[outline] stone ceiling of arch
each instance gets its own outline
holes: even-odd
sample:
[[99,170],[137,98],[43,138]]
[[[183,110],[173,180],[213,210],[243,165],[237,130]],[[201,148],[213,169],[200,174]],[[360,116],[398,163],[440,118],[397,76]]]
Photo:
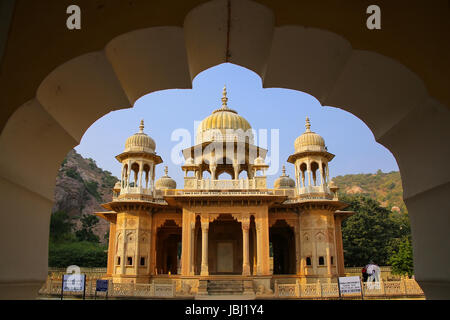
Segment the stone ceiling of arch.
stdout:
[[[63,63],[88,52],[102,50],[109,41],[119,35],[133,30],[155,26],[182,26],[184,18],[191,9],[207,1],[201,0],[187,0],[171,1],[170,6],[164,1],[102,1],[80,0],[76,2],[82,8],[83,20],[82,30],[74,32],[58,26],[65,26],[66,17],[65,10],[74,2],[69,0],[53,1],[49,0],[31,1],[17,0],[0,68],[0,132],[15,109],[35,96],[37,88],[41,82],[50,72]],[[423,79],[431,96],[450,107],[450,96],[448,75],[450,71],[448,32],[450,25],[448,0],[434,1],[432,6],[429,1],[398,1],[382,2],[382,31],[370,31],[365,28],[366,8],[372,2],[355,0],[347,1],[323,0],[325,1],[256,0],[271,9],[275,14],[275,25],[301,25],[328,30],[342,36],[349,41],[354,49],[373,51],[395,59],[417,74]]]

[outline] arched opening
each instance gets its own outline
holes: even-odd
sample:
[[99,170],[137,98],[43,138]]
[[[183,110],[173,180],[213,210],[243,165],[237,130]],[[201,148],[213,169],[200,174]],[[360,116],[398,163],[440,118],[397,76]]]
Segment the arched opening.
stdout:
[[177,274],[179,270],[180,265],[181,251],[181,242],[182,228],[177,225],[173,220],[166,220],[162,226],[158,228],[157,232],[156,243],[156,270],[157,274]]
[[234,178],[232,172],[224,171],[219,173],[217,179],[220,180],[229,180]]
[[248,171],[246,170],[241,170],[239,173],[238,179],[245,179],[249,178],[248,173]]
[[202,179],[211,179],[211,172],[208,170],[203,170],[202,173]]
[[307,173],[307,165],[304,163],[302,163],[299,168],[300,168],[300,179],[301,185],[302,187],[306,187],[308,184],[308,178],[306,177]]
[[131,168],[132,174],[133,172],[131,179],[132,177],[132,182],[130,184],[131,187],[136,187],[138,186],[139,174],[139,164],[135,163],[132,163]]
[[296,248],[295,243],[295,235],[293,229],[287,224],[285,220],[277,220],[275,224],[269,228],[269,235],[270,241],[272,245],[273,257],[273,274],[295,274],[296,260],[295,252]]
[[128,173],[128,164],[125,164],[122,171],[122,180],[121,182],[122,188],[125,188],[127,185],[128,180],[129,182]]
[[311,163],[312,178],[313,177],[312,185],[317,186],[318,176],[317,176],[319,165],[318,166],[317,162],[314,161],[312,162]]
[[221,214],[214,222],[210,223],[208,237],[208,242],[209,272],[211,275],[218,274],[242,274],[242,265],[243,259],[242,252],[242,231],[241,224],[234,219],[231,214]]
[[202,248],[202,238],[201,223],[201,219],[199,215],[197,215],[195,221],[194,242],[194,273],[195,275],[199,275],[201,271]]
[[[329,26],[323,26],[324,32],[313,28],[306,29],[299,26],[275,27],[271,15],[258,4],[249,2],[259,10],[244,11],[241,21],[263,24],[236,35],[236,46],[230,49],[222,43],[228,38],[209,33],[212,29],[207,21],[229,21],[233,19],[203,19],[211,6],[205,5],[193,11],[185,26],[187,35],[184,40],[182,28],[171,33],[161,28],[155,31],[140,30],[139,34],[121,36],[123,47],[116,43],[113,47],[116,53],[108,62],[104,54],[87,55],[70,64],[70,68],[58,70],[39,92],[39,100],[35,99],[26,104],[11,117],[11,123],[2,131],[1,152],[5,157],[2,173],[2,197],[6,212],[17,212],[15,216],[4,219],[4,244],[17,225],[28,230],[28,240],[5,247],[4,251],[13,265],[5,269],[7,279],[14,279],[21,287],[23,281],[31,279],[33,291],[40,286],[45,275],[49,213],[51,208],[55,173],[64,155],[73,147],[93,120],[115,109],[128,105],[127,95],[131,101],[145,93],[167,88],[188,87],[190,79],[209,66],[225,61],[235,62],[264,75],[264,87],[278,86],[310,92],[330,104],[343,107],[368,123],[377,140],[392,151],[399,163],[405,188],[404,195],[413,223],[413,232],[417,278],[432,292],[448,297],[450,279],[446,267],[449,259],[448,248],[439,244],[448,243],[447,221],[448,205],[443,201],[448,193],[448,174],[437,174],[432,163],[443,163],[449,157],[446,145],[448,134],[448,109],[429,97],[420,78],[398,63],[363,46],[367,51],[352,50],[350,44],[340,37],[327,31]],[[75,86],[67,86],[69,90],[57,95],[49,95],[64,83],[65,73]],[[18,149],[32,151],[36,154],[35,163],[28,168],[21,163],[29,158]],[[157,50],[148,56],[153,51],[152,42],[159,48],[169,48],[168,52],[162,52],[163,60],[159,59]],[[20,127],[18,119],[34,119],[33,124],[27,128]],[[209,42],[214,49],[223,45],[223,50],[195,50]],[[133,38],[138,44],[147,43],[147,50],[137,50]],[[185,39],[189,49],[189,69],[185,53]],[[49,134],[44,137],[32,134],[43,129]],[[169,46],[163,46],[156,40],[170,39]],[[15,130],[26,133],[26,139],[14,134]],[[414,153],[418,146],[431,152]],[[417,163],[424,163],[424,170],[417,171]],[[79,49],[76,54],[90,52],[88,48]],[[86,63],[93,57],[97,58],[96,64]],[[263,39],[258,47],[251,40]],[[143,61],[157,68],[142,67]],[[416,130],[419,122],[427,130]],[[234,52],[232,57],[225,56],[224,51]],[[254,50],[241,44],[251,43]],[[298,19],[292,19],[293,23],[304,23]],[[316,76],[315,81],[306,78],[312,75]],[[32,145],[39,145],[41,154]],[[95,97],[84,92],[96,92]],[[437,90],[436,86],[430,85],[430,90]],[[228,10],[220,10],[219,16]],[[66,55],[59,61],[68,60]],[[126,60],[133,64],[130,69]],[[151,40],[143,41],[148,35]],[[242,6],[250,6],[246,1]]]
[[145,181],[145,188],[148,188],[149,187],[150,173],[150,166],[148,164],[144,164],[143,171],[144,169],[145,177],[144,176],[145,180],[144,179],[143,184]]

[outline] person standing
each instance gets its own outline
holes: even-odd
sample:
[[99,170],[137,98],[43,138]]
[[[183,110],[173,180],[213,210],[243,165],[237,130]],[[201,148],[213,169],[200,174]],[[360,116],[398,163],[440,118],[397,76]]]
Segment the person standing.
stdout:
[[368,275],[366,266],[364,266],[361,271],[362,273],[363,282],[366,282],[368,278]]

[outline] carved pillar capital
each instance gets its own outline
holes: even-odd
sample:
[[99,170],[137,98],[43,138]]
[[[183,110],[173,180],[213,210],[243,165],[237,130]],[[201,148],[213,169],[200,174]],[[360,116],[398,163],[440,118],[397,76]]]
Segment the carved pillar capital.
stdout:
[[245,217],[241,218],[242,230],[246,231],[248,232],[250,225],[250,218],[248,217]]

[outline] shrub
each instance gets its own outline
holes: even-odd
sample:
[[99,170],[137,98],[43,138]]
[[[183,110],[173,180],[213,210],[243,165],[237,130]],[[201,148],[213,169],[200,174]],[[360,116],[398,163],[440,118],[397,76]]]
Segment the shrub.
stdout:
[[51,267],[65,268],[71,265],[76,265],[82,267],[106,267],[107,263],[107,247],[98,245],[88,242],[76,242],[54,243],[50,242],[49,247],[49,260],[48,265]]

